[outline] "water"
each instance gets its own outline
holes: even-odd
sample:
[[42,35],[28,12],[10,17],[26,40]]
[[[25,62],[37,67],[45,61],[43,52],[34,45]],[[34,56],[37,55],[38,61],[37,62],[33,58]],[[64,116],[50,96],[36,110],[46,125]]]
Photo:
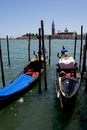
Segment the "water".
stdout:
[[[38,84],[31,90],[29,92],[13,103],[6,108],[1,111],[0,112],[0,130],[87,130],[87,124],[86,126],[87,120],[87,96],[85,93],[85,81],[82,82],[76,98],[75,106],[73,107],[73,111],[67,113],[61,110],[59,101],[56,97],[55,81],[56,69],[56,64],[58,60],[57,55],[57,54],[61,49],[63,45],[70,51],[73,56],[74,48],[74,41],[72,40],[52,40],[51,43],[52,48],[51,51],[51,66],[47,65],[47,80],[48,88],[46,92],[44,89],[44,79],[41,80],[42,84],[41,86],[42,88],[42,93],[38,95]],[[26,40],[10,40],[9,42],[10,50],[11,64],[10,68],[8,65],[7,54],[6,40],[2,40],[2,48],[3,60],[6,84],[7,84],[16,77],[19,72],[21,71],[28,60],[28,48],[27,50],[28,45],[28,41]],[[38,40],[31,40],[31,59],[33,56],[33,51],[37,52],[38,48]],[[77,50],[76,59],[79,64],[80,41],[78,41],[77,46]],[[45,39],[45,45],[48,51],[49,51],[48,46],[49,41]],[[0,87],[2,87],[1,72],[0,73]]]

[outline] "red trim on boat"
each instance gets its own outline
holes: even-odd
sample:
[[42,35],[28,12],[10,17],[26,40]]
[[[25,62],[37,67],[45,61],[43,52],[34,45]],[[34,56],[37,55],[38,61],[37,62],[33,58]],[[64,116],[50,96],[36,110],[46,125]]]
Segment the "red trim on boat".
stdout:
[[33,76],[31,77],[35,77],[39,72],[35,72],[31,69],[29,70],[28,71],[27,69],[26,74]]

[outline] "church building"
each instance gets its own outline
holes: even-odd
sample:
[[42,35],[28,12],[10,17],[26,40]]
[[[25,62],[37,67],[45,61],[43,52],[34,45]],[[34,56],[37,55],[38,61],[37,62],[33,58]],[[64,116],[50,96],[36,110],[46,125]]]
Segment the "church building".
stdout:
[[55,24],[53,19],[52,24],[52,33],[51,34],[52,38],[65,39],[73,39],[74,37],[75,32],[69,32],[66,26],[65,30],[62,32],[57,32],[56,34],[55,29]]

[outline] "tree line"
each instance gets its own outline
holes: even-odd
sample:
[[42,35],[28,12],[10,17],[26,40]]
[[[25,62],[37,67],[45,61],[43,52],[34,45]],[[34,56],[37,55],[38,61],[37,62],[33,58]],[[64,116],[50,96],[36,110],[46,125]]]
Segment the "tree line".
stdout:
[[38,34],[36,33],[37,34],[31,33],[27,33],[22,36],[30,36],[38,38]]

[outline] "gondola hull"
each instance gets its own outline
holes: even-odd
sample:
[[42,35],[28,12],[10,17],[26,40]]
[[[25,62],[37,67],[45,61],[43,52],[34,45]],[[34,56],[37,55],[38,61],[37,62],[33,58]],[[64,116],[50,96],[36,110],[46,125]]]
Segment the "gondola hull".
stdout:
[[[20,97],[24,94],[28,92],[33,86],[34,88],[34,86],[38,81],[40,77],[41,79],[41,75],[44,73],[44,69],[42,67],[41,69],[41,73],[39,74],[38,68],[38,64],[36,67],[36,63],[31,62],[33,63],[33,67],[32,65],[30,66],[31,63],[28,63],[30,64],[26,66],[28,67],[24,67],[27,69],[23,69],[25,70],[19,75],[14,80],[4,87],[5,88],[0,89],[0,110],[1,110],[7,106]],[[33,69],[37,69],[38,70],[33,70]]]
[[80,85],[80,82],[81,78],[80,73],[77,73],[78,77],[74,79],[70,77],[64,76],[65,77],[60,77],[59,74],[59,72],[57,72],[56,79],[56,88],[57,98],[59,98],[61,105],[62,109],[63,108],[68,106],[66,105],[71,106],[72,102],[75,101],[76,96]]

